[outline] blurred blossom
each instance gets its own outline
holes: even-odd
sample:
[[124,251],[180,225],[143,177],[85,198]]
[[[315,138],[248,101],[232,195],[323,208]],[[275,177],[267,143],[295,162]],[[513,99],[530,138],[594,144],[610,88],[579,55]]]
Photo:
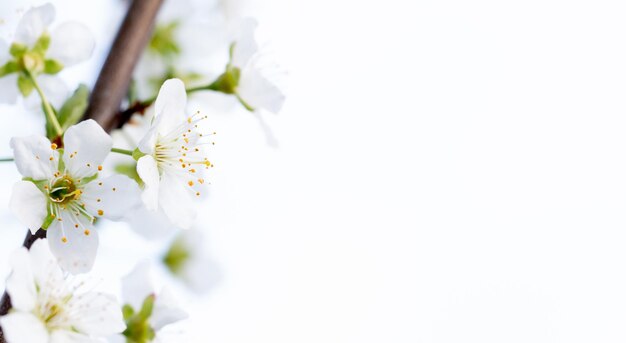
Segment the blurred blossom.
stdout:
[[198,293],[205,293],[215,286],[220,277],[220,272],[217,266],[209,256],[206,250],[206,245],[201,231],[197,229],[183,230],[170,246],[167,252],[163,258],[163,262],[170,272],[176,277],[180,279],[192,290]]
[[125,326],[120,306],[114,296],[94,291],[92,286],[84,280],[71,277],[66,278],[49,249],[46,239],[34,241],[30,251],[23,247],[14,253],[10,261],[12,272],[7,281],[7,291],[10,295],[13,308],[10,313],[0,318],[0,324],[7,340],[12,343],[85,342],[93,342],[102,337],[122,332]]

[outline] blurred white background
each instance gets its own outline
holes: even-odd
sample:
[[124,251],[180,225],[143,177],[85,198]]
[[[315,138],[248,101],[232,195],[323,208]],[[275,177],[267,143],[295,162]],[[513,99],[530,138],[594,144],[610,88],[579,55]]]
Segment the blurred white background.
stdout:
[[[220,135],[215,150],[211,193],[202,210],[202,227],[207,234],[207,245],[223,277],[202,300],[179,293],[192,318],[180,326],[188,342],[373,342],[624,342],[626,338],[626,48],[626,4],[622,1],[497,0],[389,1],[324,0],[312,1],[269,0],[252,4],[263,34],[288,70],[289,98],[281,115],[264,115],[279,142],[278,149],[267,146],[257,121],[247,113],[209,115]],[[94,60],[63,75],[72,85],[84,78],[92,84],[122,12],[119,2],[81,1],[54,1],[61,19],[73,18],[88,24],[100,39]],[[144,243],[121,223],[103,228],[101,249],[94,273],[114,285],[148,250],[159,251],[155,244]],[[32,133],[40,119],[5,106],[0,108],[1,128],[0,155],[9,156],[9,136]],[[25,229],[1,206],[0,275],[8,274],[7,256],[21,243]],[[12,164],[0,165],[3,181],[0,203],[7,204],[11,185],[19,177]],[[15,8],[39,1],[0,4],[3,19]]]

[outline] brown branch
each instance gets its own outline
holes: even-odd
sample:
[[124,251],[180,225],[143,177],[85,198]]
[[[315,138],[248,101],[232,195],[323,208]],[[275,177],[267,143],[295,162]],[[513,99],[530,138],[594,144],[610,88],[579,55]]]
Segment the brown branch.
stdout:
[[[129,86],[134,68],[150,37],[155,19],[163,0],[133,0],[123,21],[100,73],[91,95],[90,103],[82,119],[94,119],[108,132],[124,124],[131,116],[119,116],[121,104]],[[29,249],[37,239],[46,238],[46,230],[39,229],[34,236],[29,230],[22,245]],[[6,315],[11,307],[10,297],[5,291],[0,301],[0,315]],[[0,343],[6,343],[4,336],[0,327]]]

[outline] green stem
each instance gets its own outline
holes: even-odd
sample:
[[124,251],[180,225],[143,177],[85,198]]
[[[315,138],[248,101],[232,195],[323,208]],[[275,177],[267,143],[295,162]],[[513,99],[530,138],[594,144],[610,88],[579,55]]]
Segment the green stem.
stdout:
[[26,74],[34,85],[34,87],[38,93],[42,103],[47,120],[52,126],[56,132],[59,137],[63,135],[63,130],[51,106],[42,90],[39,85],[36,79],[31,72],[27,70]]
[[133,156],[133,151],[128,150],[124,149],[116,148],[111,148],[111,152],[127,155],[129,156]]
[[14,161],[14,158],[0,158],[0,162],[10,162]]

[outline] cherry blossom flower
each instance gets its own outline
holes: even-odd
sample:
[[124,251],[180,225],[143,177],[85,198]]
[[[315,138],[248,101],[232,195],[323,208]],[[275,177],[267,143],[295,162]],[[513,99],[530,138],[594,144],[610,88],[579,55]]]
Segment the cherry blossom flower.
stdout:
[[196,215],[196,211],[193,205],[193,197],[199,197],[204,183],[203,172],[212,166],[206,155],[204,145],[211,143],[205,140],[211,135],[200,132],[199,122],[207,118],[197,112],[190,116],[185,116],[186,94],[183,82],[177,78],[165,81],[160,90],[155,105],[155,115],[148,132],[139,143],[137,151],[140,156],[137,165],[137,172],[144,184],[142,198],[147,210],[161,212],[177,227],[186,229],[192,226]]
[[45,239],[34,241],[30,251],[23,247],[16,251],[10,260],[12,272],[7,281],[6,289],[10,297],[13,308],[7,315],[0,317],[0,323],[6,339],[9,343],[33,343],[94,342],[116,333],[122,332],[125,328],[122,312],[116,298],[112,295],[93,291],[89,282],[72,276],[64,277],[63,272],[53,256]]
[[221,275],[217,266],[207,253],[202,231],[195,229],[182,231],[171,244],[163,259],[164,264],[173,275],[181,280],[192,290],[198,293],[202,293],[206,292],[215,286]]
[[50,101],[55,106],[59,106],[67,95],[68,91],[64,83],[54,75],[66,67],[72,66],[89,58],[93,52],[95,41],[93,36],[85,26],[76,22],[65,22],[55,27],[53,31],[48,31],[48,27],[53,22],[55,15],[55,8],[51,3],[32,8],[24,14],[17,26],[13,41],[10,46],[4,41],[0,39],[0,102],[7,103],[15,103],[20,91],[27,99],[27,103],[38,105],[38,100],[33,91],[35,87],[33,78],[37,77],[37,82]]
[[[111,342],[159,342],[168,341],[165,337],[168,337],[167,326],[188,318],[188,313],[178,306],[178,302],[171,291],[165,287],[158,291],[155,282],[152,269],[148,263],[145,261],[138,264],[122,281],[122,297],[124,302],[123,311],[128,328],[120,335],[110,337]],[[172,341],[181,341],[177,339]]]
[[134,181],[124,175],[115,175],[102,179],[98,179],[98,173],[102,168],[101,163],[110,151],[112,143],[109,135],[93,120],[87,120],[69,128],[64,135],[64,149],[57,149],[57,145],[42,136],[32,136],[15,138],[11,140],[16,166],[25,179],[15,184],[10,202],[10,209],[34,234],[40,227],[47,228],[47,235],[51,250],[63,268],[72,273],[81,273],[91,270],[96,254],[98,245],[98,235],[93,225],[97,218],[120,219],[130,210],[137,205],[139,189]]
[[277,114],[281,109],[285,99],[284,95],[278,87],[267,76],[268,72],[261,62],[262,53],[260,51],[254,35],[257,25],[256,19],[247,18],[241,22],[241,30],[235,41],[231,46],[231,59],[226,71],[218,80],[220,90],[226,93],[234,94],[247,109],[253,111],[259,109],[264,109]]

